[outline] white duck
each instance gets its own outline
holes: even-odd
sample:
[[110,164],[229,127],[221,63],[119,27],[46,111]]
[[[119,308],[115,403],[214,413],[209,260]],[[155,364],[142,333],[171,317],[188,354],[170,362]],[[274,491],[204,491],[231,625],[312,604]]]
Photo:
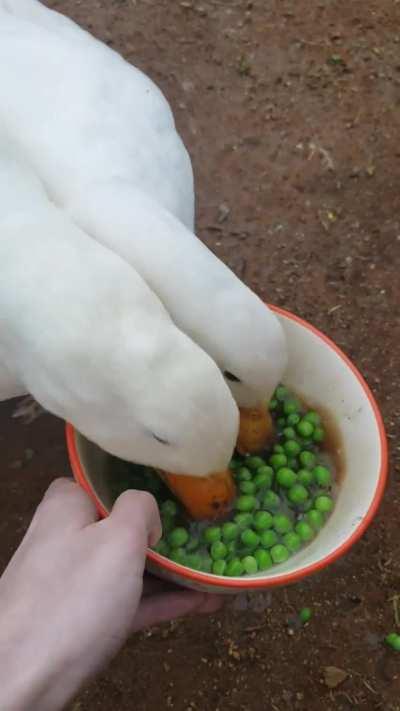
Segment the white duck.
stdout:
[[[286,348],[282,330],[277,319],[248,288],[194,236],[194,190],[190,159],[176,131],[170,108],[161,93],[147,77],[69,20],[45,7],[35,0],[0,0],[0,131],[3,136],[14,142],[42,182],[49,198],[82,230],[74,232],[70,226],[54,239],[67,241],[69,233],[87,240],[88,236],[108,249],[103,253],[118,255],[140,275],[163,304],[176,326],[202,348],[220,368],[240,408],[255,408],[272,394],[286,367]],[[99,432],[95,431],[99,423],[92,427],[92,440],[108,439],[107,449],[121,456],[134,445],[132,435],[124,445],[127,429],[118,437],[106,416]],[[233,404],[224,433],[226,465],[234,427]],[[149,400],[155,408],[156,379],[142,379],[141,385],[149,391]],[[167,429],[168,438],[177,442],[182,419],[171,423],[173,434]],[[141,456],[141,461],[153,463],[153,442]],[[174,471],[187,473],[187,461],[182,454],[182,461],[175,464]],[[92,329],[98,339],[104,338],[102,320]],[[198,473],[206,474],[212,470],[203,462],[198,464]],[[49,268],[56,254],[53,243],[47,262]],[[59,321],[65,325],[64,307],[59,304]],[[195,424],[188,416],[184,432]],[[58,364],[60,378],[66,360]],[[189,379],[194,372],[189,368],[185,378]],[[111,399],[108,410],[116,410]],[[170,468],[166,457],[162,468]],[[91,287],[99,289],[100,279]],[[146,329],[141,321],[143,338]],[[8,373],[10,384],[14,374]],[[191,397],[189,388],[184,395]]]
[[74,220],[95,238],[131,263],[159,297],[177,325],[207,351],[226,375],[239,406],[252,407],[270,396],[286,367],[286,349],[282,330],[277,319],[245,285],[195,237],[193,176],[189,157],[176,131],[171,111],[160,91],[147,77],[65,17],[46,8],[35,0],[0,0],[0,118],[4,131],[21,145],[25,155],[42,179],[52,200],[66,209]]
[[39,180],[9,147],[0,146],[0,259],[2,277],[0,283],[0,397],[5,398],[30,392],[46,409],[71,422],[88,437],[110,452],[126,459],[138,461],[173,472],[200,475],[224,470],[235,445],[238,427],[237,408],[220,372],[211,358],[174,325],[159,300],[130,265],[91,238],[50,202]]

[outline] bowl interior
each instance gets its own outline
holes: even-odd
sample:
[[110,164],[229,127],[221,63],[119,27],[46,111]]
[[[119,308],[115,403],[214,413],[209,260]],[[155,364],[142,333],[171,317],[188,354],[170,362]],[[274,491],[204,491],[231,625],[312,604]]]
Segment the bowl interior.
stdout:
[[[340,468],[340,484],[335,508],[327,523],[314,541],[284,563],[268,571],[242,579],[250,588],[253,581],[263,580],[265,585],[296,579],[322,567],[345,551],[359,537],[374,515],[384,489],[386,473],[386,445],[383,427],[377,407],[367,387],[361,377],[345,356],[327,339],[314,329],[292,315],[276,309],[285,331],[289,350],[289,366],[284,380],[285,384],[305,400],[308,405],[321,410],[330,421],[336,445]],[[102,450],[79,434],[75,432],[75,448],[88,487],[106,511],[111,509],[113,501],[110,485],[110,459]],[[189,569],[172,564],[176,577],[188,575]],[[197,573],[196,579],[210,579],[219,577]],[[231,581],[226,578],[219,578],[227,586]],[[156,560],[162,565],[164,559],[156,555]]]

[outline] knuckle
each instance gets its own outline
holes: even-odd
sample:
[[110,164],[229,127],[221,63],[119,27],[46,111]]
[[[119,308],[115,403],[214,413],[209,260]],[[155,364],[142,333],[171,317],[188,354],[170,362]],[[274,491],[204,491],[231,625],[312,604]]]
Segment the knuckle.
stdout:
[[40,514],[51,510],[55,507],[64,505],[69,502],[73,501],[78,504],[88,497],[87,496],[81,487],[71,479],[63,478],[56,478],[49,486],[37,510]]

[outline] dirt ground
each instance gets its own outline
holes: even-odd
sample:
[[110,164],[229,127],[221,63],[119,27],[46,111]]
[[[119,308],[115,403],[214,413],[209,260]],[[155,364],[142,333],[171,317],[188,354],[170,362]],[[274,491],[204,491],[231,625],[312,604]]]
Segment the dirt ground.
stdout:
[[[321,711],[373,710],[400,711],[400,656],[383,648],[382,638],[395,627],[393,595],[400,594],[400,448],[399,444],[400,268],[399,130],[400,114],[400,0],[253,0],[47,0],[47,4],[68,14],[144,70],[159,84],[172,104],[180,130],[193,158],[197,184],[198,235],[248,284],[263,297],[304,316],[335,339],[359,365],[382,406],[391,446],[391,471],[389,488],[377,521],[347,557],[322,574],[292,588],[277,590],[251,601],[235,598],[216,618],[190,620],[151,630],[131,640],[108,670],[82,693],[70,708],[74,711],[149,711],[155,709],[182,711]],[[21,537],[45,488],[54,476],[68,471],[62,424],[47,414],[28,426],[11,417],[15,402],[0,406],[0,567],[4,566]],[[295,612],[307,604],[316,612],[310,624],[301,629],[291,624]],[[336,689],[327,687],[325,673],[330,665],[344,670],[348,676]]]

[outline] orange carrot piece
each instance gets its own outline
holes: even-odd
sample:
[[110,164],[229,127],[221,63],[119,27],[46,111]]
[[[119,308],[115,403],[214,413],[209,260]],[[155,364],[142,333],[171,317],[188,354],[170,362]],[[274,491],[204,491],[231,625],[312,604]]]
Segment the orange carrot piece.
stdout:
[[237,443],[237,450],[242,454],[250,454],[257,453],[263,450],[268,443],[271,442],[274,436],[274,427],[270,413],[265,408],[261,408],[244,409],[240,409],[240,425]]
[[228,470],[224,472],[217,473],[204,477],[196,477],[184,475],[178,475],[162,472],[160,475],[174,495],[179,499],[190,516],[195,520],[216,519],[224,515],[229,509],[230,505],[236,494],[235,486],[231,472]]

